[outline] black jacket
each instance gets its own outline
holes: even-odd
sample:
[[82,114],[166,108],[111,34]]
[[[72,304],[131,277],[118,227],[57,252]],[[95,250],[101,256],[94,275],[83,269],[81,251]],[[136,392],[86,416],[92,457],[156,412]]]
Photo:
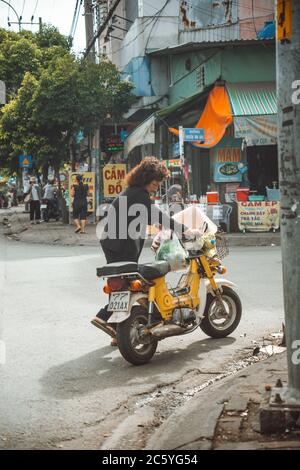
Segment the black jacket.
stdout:
[[[114,200],[108,212],[107,221],[102,234],[100,242],[104,252],[112,251],[121,255],[123,260],[133,261],[137,262],[143,247],[146,235],[147,226],[157,222],[164,227],[172,229],[179,234],[187,229],[164,213],[151,201],[149,193],[145,188],[137,187],[128,187]],[[143,213],[143,217],[138,213],[133,213],[133,204],[141,204],[146,209]],[[138,235],[133,238],[131,233],[129,227],[137,229]]]

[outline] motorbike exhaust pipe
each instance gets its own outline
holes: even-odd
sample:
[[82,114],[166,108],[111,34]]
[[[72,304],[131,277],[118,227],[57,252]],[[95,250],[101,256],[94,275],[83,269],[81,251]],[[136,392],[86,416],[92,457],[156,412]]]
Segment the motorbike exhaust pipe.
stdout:
[[150,332],[155,338],[161,339],[172,336],[179,335],[187,331],[187,328],[185,328],[175,324],[169,324],[165,325],[159,325],[151,329]]

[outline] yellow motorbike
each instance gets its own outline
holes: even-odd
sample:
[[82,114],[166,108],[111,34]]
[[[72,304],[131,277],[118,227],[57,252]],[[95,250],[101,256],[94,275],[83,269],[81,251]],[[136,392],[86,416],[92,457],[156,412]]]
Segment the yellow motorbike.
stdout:
[[188,254],[188,269],[181,277],[176,287],[172,288],[166,283],[166,276],[171,270],[170,264],[166,261],[157,261],[152,263],[140,264],[129,262],[112,263],[97,269],[97,277],[108,278],[103,290],[109,297],[108,311],[112,313],[109,322],[117,325],[116,330],[118,347],[123,357],[130,363],[136,365],[141,365],[149,362],[155,353],[159,341],[168,337],[188,334],[200,327],[204,333],[213,338],[223,338],[231,334],[237,327],[240,321],[242,312],[242,305],[233,283],[223,278],[218,277],[226,272],[226,268],[222,264],[221,258],[227,253],[227,248],[223,237],[217,235],[217,248],[214,252],[199,247],[199,243],[190,241],[183,244]]

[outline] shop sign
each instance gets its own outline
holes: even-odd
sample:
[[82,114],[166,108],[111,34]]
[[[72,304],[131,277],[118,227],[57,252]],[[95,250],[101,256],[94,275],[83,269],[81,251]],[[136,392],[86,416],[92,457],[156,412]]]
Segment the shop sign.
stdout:
[[[87,202],[87,206],[88,212],[94,212],[95,208],[95,173],[93,172],[83,172],[85,173],[80,173],[83,179],[83,183],[84,185],[88,185]],[[72,186],[76,184],[77,184],[76,179],[77,172],[72,172],[70,173],[69,182],[69,190],[70,192]],[[70,195],[70,209],[72,209],[73,201],[73,199]]]
[[126,164],[109,164],[103,167],[103,183],[104,189],[103,193],[104,197],[115,197],[122,192],[125,186],[126,170]]
[[277,115],[265,115],[263,116],[253,116],[235,117],[234,120],[235,137],[240,138],[244,138],[246,142],[247,146],[262,145],[277,145]]
[[183,140],[187,142],[204,142],[204,129],[202,128],[183,128]]
[[116,134],[117,135],[112,135],[107,137],[106,140],[106,149],[108,153],[118,152],[123,151],[124,147],[124,143],[121,138],[121,136]]
[[236,162],[216,162],[214,166],[214,182],[220,183],[221,182],[241,182],[242,180],[242,174],[241,169],[244,165],[242,163]]
[[250,202],[238,202],[238,225],[240,230],[243,231],[245,230],[253,232],[266,232],[273,229],[274,230],[279,228],[280,224],[280,203],[276,201],[256,201]]
[[167,160],[165,162],[167,168],[173,167],[177,168],[179,167],[180,169],[182,165],[181,160],[181,159],[177,158],[179,159],[175,159]]
[[221,148],[217,150],[217,158],[218,162],[240,162],[241,158],[241,150],[240,148],[236,148],[224,147],[226,148]]

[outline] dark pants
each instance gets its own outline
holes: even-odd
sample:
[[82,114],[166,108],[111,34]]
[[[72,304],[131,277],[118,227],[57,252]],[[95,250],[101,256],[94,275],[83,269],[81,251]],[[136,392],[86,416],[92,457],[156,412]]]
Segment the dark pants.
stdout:
[[31,201],[30,202],[30,221],[39,220],[40,220],[41,216],[40,209],[40,201],[37,201],[33,200]]
[[[128,255],[125,256],[124,254],[103,249],[106,260],[108,264],[110,263],[126,261],[131,262],[137,262],[137,259],[129,259]],[[108,305],[107,304],[104,308],[100,309],[101,310],[97,313],[97,317],[100,318],[105,321],[109,321],[108,320],[112,314],[112,312],[108,312],[107,307],[108,309]],[[113,327],[117,326],[115,324],[111,324],[112,328]]]

